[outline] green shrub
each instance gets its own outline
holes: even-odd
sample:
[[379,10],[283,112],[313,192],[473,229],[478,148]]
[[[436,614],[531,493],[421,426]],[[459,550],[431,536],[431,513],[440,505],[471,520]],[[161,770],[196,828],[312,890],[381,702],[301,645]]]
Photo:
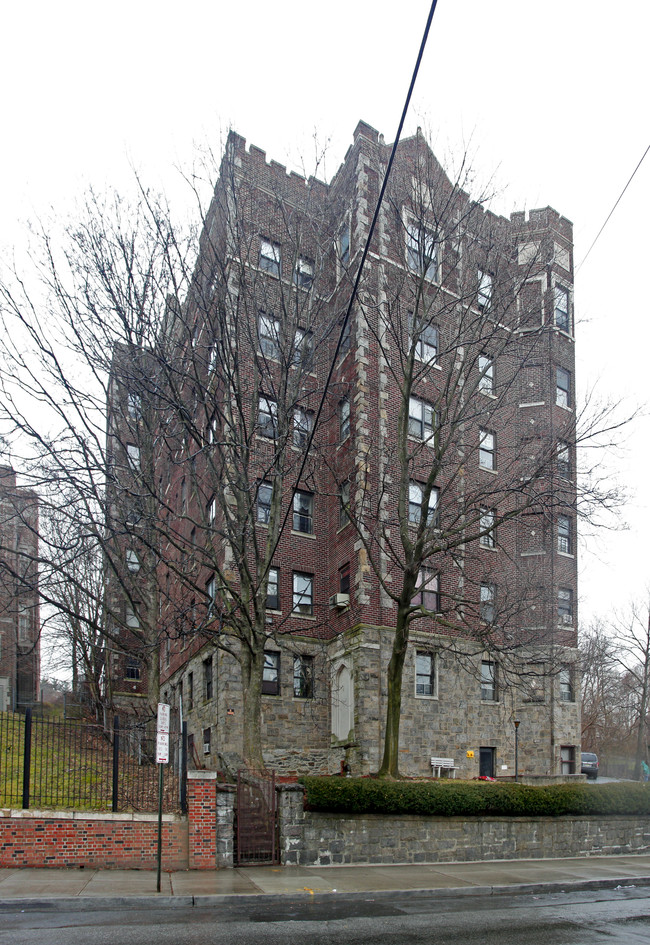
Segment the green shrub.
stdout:
[[306,777],[300,779],[305,788],[307,809],[316,811],[346,814],[376,814],[389,815],[412,814],[434,816],[463,816],[482,815],[515,816],[612,815],[650,815],[650,785],[631,783],[616,783],[604,785],[588,785],[584,783],[562,784],[537,787],[510,782],[506,783],[452,780],[424,782],[412,781],[387,781],[370,778]]

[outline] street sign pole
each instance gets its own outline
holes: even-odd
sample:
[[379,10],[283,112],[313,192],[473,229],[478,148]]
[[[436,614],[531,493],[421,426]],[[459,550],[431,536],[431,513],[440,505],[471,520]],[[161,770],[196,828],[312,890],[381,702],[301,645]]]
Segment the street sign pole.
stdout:
[[158,764],[159,772],[158,797],[158,826],[157,849],[157,892],[161,892],[162,848],[162,813],[163,791],[163,765],[169,762],[169,739],[170,705],[159,703],[158,707],[156,737],[156,760]]

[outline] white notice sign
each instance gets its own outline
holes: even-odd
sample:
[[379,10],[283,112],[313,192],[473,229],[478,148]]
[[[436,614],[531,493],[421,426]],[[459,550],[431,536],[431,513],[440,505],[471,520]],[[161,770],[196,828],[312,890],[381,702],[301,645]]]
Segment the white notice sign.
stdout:
[[164,732],[169,733],[170,723],[170,706],[167,704],[158,703],[157,726],[157,732]]
[[169,763],[169,732],[158,732],[156,742],[156,763],[160,764]]

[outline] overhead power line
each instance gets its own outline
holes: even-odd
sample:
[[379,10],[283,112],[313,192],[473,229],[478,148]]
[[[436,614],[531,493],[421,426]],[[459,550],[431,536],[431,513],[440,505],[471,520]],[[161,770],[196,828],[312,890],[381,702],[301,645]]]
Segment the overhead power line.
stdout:
[[645,151],[617,199],[611,210],[582,260],[576,269],[576,273],[580,269],[587,259],[610,219],[644,160],[650,150],[650,144]]

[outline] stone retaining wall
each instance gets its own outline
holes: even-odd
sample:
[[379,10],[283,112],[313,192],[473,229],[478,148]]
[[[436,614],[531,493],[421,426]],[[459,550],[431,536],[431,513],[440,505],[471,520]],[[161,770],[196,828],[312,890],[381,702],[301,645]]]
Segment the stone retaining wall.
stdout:
[[400,863],[405,864],[555,857],[569,857],[650,852],[650,817],[512,817],[430,817],[405,815],[396,817],[374,815],[352,816],[302,811],[302,791],[292,787],[281,791],[281,863],[288,865],[314,865]]

